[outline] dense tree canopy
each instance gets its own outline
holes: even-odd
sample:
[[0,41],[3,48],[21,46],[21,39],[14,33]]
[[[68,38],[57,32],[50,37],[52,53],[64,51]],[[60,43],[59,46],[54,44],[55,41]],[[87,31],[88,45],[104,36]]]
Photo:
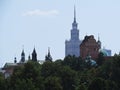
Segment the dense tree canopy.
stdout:
[[29,61],[25,64],[17,67],[14,69],[14,73],[8,78],[6,80],[1,72],[0,77],[0,90],[119,90],[120,86],[120,78],[119,80],[120,74],[120,54],[118,55],[116,55],[110,60],[105,61],[103,56],[100,53],[98,60],[98,66],[96,67],[89,65],[80,57],[70,56],[65,57],[64,60],[57,60],[54,62],[50,62],[48,61],[42,64],[42,65],[37,62]]

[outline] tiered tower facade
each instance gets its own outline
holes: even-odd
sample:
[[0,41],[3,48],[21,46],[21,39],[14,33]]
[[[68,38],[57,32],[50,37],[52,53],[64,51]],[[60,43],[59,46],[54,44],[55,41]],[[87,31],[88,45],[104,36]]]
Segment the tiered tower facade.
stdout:
[[71,36],[70,40],[66,40],[65,43],[65,56],[72,55],[70,56],[76,55],[74,56],[79,57],[80,55],[80,50],[79,45],[80,47],[81,42],[79,38],[79,31],[77,27],[78,27],[78,25],[76,21],[76,11],[74,6],[74,20],[72,24],[71,35]]

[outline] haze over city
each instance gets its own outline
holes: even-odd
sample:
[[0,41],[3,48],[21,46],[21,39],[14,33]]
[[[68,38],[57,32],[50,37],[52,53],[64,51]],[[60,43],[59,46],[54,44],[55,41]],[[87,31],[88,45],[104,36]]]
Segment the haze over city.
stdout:
[[83,39],[85,35],[94,35],[96,39],[98,38],[98,34],[99,34],[101,42],[102,42],[102,47],[113,50],[112,51],[112,55],[114,55],[114,53],[119,53],[120,49],[119,47],[120,45],[119,39],[120,27],[120,1],[118,0],[58,0],[43,0],[1,0],[0,3],[0,39],[1,46],[0,47],[0,66],[2,66],[7,62],[12,62],[14,61],[14,57],[17,57],[18,62],[24,45],[24,47],[26,58],[27,60],[28,56],[28,55],[32,53],[34,47],[35,47],[37,52],[38,58],[40,60],[44,60],[47,53],[48,46],[49,48],[50,46],[51,54],[54,60],[59,59],[63,59],[65,55],[65,39],[69,40],[70,38],[70,31],[72,27],[73,18],[74,10],[74,4],[76,7],[76,17],[78,25],[78,29],[80,30],[80,37],[78,37],[82,40]]

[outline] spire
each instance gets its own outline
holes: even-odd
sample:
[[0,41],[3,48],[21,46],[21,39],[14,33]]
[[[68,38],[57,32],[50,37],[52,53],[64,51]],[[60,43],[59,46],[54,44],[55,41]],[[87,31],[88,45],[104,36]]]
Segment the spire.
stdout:
[[72,24],[72,27],[75,31],[77,29],[77,25],[76,18],[76,8],[74,4],[74,20]]
[[45,57],[45,61],[52,61],[52,57],[50,53],[50,48],[48,46],[48,53]]
[[74,4],[74,23],[76,23],[76,8]]
[[33,53],[36,53],[35,47],[34,46]]
[[100,41],[100,37],[98,33],[98,41]]
[[21,55],[21,56],[25,56],[24,50],[23,48]]
[[37,54],[35,48],[35,46],[32,53],[32,59],[33,61],[37,61]]
[[50,56],[50,47],[48,47],[48,56]]
[[21,61],[19,62],[24,63],[25,62],[25,58],[24,47],[21,54]]
[[101,48],[101,43],[100,38],[98,33],[98,39],[97,43],[98,43],[100,50]]
[[22,51],[21,55],[24,54],[24,45],[22,45]]

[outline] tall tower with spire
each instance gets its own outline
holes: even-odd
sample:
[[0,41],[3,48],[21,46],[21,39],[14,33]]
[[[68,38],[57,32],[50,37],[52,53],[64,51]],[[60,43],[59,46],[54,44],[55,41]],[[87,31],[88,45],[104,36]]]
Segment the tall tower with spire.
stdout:
[[71,35],[71,36],[70,40],[66,40],[65,43],[65,56],[72,55],[72,56],[75,55],[77,57],[81,56],[80,55],[80,48],[79,47],[82,41],[80,41],[79,36],[78,24],[76,20],[76,9],[74,5],[74,20],[72,24]]

